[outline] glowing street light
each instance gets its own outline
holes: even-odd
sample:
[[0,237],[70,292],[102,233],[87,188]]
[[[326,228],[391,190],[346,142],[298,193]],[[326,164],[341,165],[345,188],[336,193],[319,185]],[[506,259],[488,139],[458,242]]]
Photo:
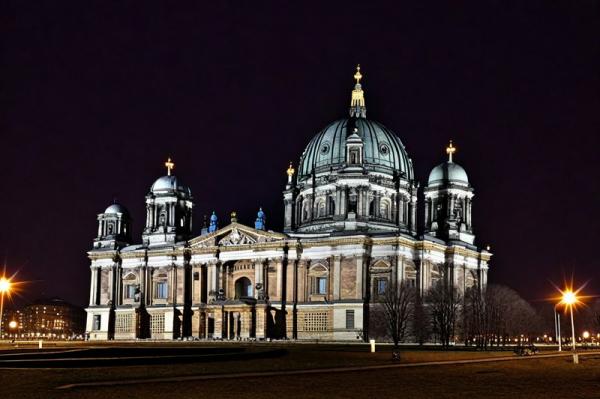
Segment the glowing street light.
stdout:
[[0,280],[0,336],[1,338],[2,330],[3,306],[4,302],[4,298],[5,294],[10,294],[12,285],[11,281],[5,277],[1,277]]
[[578,355],[576,351],[576,341],[574,327],[573,310],[573,306],[579,302],[576,292],[574,292],[570,289],[561,292],[562,296],[561,303],[569,307],[570,314],[571,318],[572,336],[573,363],[578,365]]

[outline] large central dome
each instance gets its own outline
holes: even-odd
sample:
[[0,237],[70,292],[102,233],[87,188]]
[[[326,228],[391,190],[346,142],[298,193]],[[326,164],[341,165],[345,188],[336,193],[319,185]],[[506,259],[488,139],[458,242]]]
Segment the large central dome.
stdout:
[[296,234],[354,234],[358,231],[395,234],[401,232],[414,235],[416,231],[417,187],[414,175],[412,162],[398,136],[378,122],[367,119],[364,93],[361,83],[362,75],[358,65],[354,77],[356,81],[351,97],[349,116],[329,124],[312,139],[301,156],[297,176],[291,164],[288,170],[288,183],[284,192],[285,213],[284,230]]
[[396,172],[409,181],[414,177],[412,162],[408,156],[404,146],[400,140],[394,133],[378,122],[364,118],[352,117],[335,121],[327,126],[310,141],[301,158],[299,169],[299,179],[314,173],[325,172],[342,168],[346,163],[346,147],[347,139],[355,132],[361,139],[363,144],[364,166],[368,171],[377,171],[390,174]]

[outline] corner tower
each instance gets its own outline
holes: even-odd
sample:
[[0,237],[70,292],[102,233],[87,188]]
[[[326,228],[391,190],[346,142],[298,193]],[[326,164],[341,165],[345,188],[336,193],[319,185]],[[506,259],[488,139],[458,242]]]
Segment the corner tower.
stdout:
[[111,205],[102,213],[98,214],[98,233],[93,245],[94,249],[108,249],[112,250],[122,248],[128,245],[132,242],[131,233],[131,218],[127,209],[123,206],[115,202]]
[[424,190],[425,198],[425,233],[438,238],[449,241],[460,241],[472,245],[475,238],[472,227],[472,207],[474,191],[469,182],[466,171],[461,166],[454,162],[453,157],[456,150],[451,140],[446,150],[449,160],[437,166],[430,172],[427,186]]
[[191,237],[192,225],[192,216],[193,200],[190,189],[182,184],[172,173],[175,165],[169,158],[165,164],[167,171],[167,175],[161,177],[154,182],[149,193],[146,197],[146,226],[143,233],[143,239],[144,243],[150,246],[159,245],[171,245],[177,242],[184,241]]
[[311,233],[348,234],[386,232],[402,232],[414,235],[416,231],[417,187],[414,177],[412,162],[398,136],[378,122],[367,119],[365,98],[361,80],[363,76],[357,65],[354,88],[352,92],[348,118],[338,120],[327,126],[312,139],[301,156],[297,173],[291,166],[288,170],[288,181],[284,195],[285,216],[284,231],[297,234]]

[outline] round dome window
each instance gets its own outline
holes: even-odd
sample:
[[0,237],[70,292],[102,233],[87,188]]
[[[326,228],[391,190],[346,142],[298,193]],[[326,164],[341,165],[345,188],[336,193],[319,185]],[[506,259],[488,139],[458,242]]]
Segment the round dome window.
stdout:
[[385,156],[387,156],[389,154],[390,150],[387,144],[381,144],[379,148],[380,153]]

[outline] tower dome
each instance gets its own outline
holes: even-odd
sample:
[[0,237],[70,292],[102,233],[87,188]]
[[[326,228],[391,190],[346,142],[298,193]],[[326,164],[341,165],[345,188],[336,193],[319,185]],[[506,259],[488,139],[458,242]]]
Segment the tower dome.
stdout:
[[151,192],[155,194],[160,194],[177,192],[181,192],[191,196],[191,191],[188,187],[184,185],[179,182],[176,176],[170,175],[159,177],[152,185],[151,188]]
[[453,161],[453,155],[456,151],[451,140],[446,150],[448,157],[447,161],[433,168],[429,176],[427,185],[424,189],[425,203],[425,233],[444,240],[457,241],[473,245],[474,239],[472,224],[472,206],[474,191],[470,184],[465,170]]
[[170,158],[164,164],[167,169],[167,175],[159,178],[155,181],[151,187],[150,192],[146,197],[146,226],[144,230],[143,237],[145,243],[150,246],[159,245],[171,245],[176,242],[182,241],[186,239],[191,235],[192,227],[192,213],[193,203],[190,189],[182,184],[171,172],[175,165]]
[[448,183],[453,183],[465,185],[469,185],[469,181],[466,172],[463,167],[453,162],[445,162],[433,168],[429,175],[428,182],[428,186],[440,185]]
[[467,174],[464,168],[453,161],[453,155],[456,150],[451,141],[446,150],[449,157],[448,161],[442,163],[433,168],[429,175],[428,182],[428,186],[432,187],[435,186],[445,185],[449,183],[469,186],[469,182]]
[[129,215],[128,211],[124,206],[117,203],[114,203],[109,206],[108,206],[104,212],[104,214],[120,214]]

